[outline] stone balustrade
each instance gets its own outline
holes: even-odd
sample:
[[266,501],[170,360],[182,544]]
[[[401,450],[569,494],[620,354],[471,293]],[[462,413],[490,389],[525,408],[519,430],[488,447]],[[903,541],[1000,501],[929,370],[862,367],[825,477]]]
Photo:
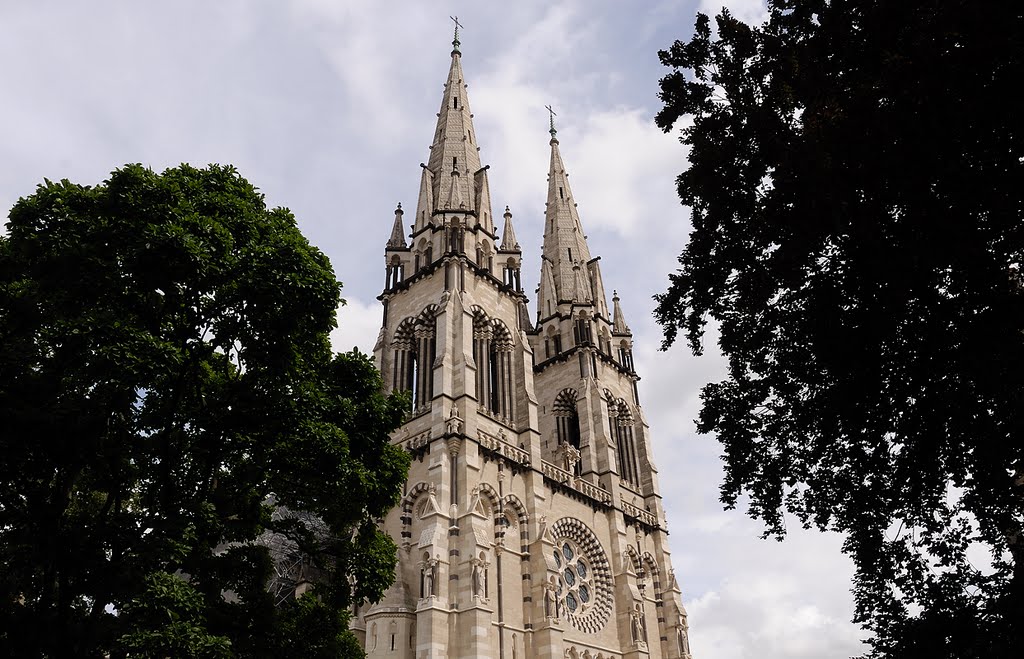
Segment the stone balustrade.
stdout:
[[574,491],[593,502],[606,506],[611,505],[611,494],[605,490],[549,462],[542,460],[542,472],[545,477]]
[[622,500],[621,505],[624,514],[635,519],[652,528],[658,528],[657,520],[654,514],[644,509],[626,502]]
[[511,461],[524,467],[530,467],[530,456],[528,451],[515,446],[506,440],[489,434],[481,430],[478,430],[478,440],[482,447],[486,449],[499,454]]

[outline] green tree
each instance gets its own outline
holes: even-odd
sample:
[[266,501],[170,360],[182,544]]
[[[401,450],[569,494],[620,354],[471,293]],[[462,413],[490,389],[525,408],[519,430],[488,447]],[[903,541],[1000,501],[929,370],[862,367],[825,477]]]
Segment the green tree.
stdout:
[[[409,465],[405,452],[389,443],[388,433],[402,421],[402,400],[382,394],[381,379],[367,358],[357,352],[333,356],[328,339],[341,291],[326,257],[304,239],[287,209],[267,210],[262,196],[231,167],[177,167],[159,174],[132,164],[96,187],[47,182],[14,206],[0,248],[0,646],[15,656],[263,656],[359,656],[347,627],[346,608],[353,599],[377,598],[392,578],[396,547],[373,523],[396,503]],[[282,534],[301,549],[321,576],[314,594],[278,607],[266,588],[273,564],[267,548],[253,541],[266,531]],[[271,501],[303,515],[271,515]]]
[[1024,21],[1018,4],[953,0],[772,0],[766,23],[751,27],[723,11],[713,32],[707,16],[699,15],[692,37],[659,54],[672,71],[661,80],[659,127],[669,132],[685,114],[681,140],[689,149],[689,166],[678,178],[679,197],[691,209],[693,232],[656,310],[668,347],[683,330],[694,353],[700,353],[708,321],[715,322],[729,367],[726,380],[705,386],[698,428],[722,442],[726,467],[720,496],[728,508],[748,498],[750,514],[766,523],[766,535],[782,538],[786,511],[808,526],[841,531],[855,567],[856,620],[873,632],[873,656],[985,657],[1018,656],[1024,642],[1024,308],[1020,276],[1024,253],[1024,105],[1016,89],[1024,78]]

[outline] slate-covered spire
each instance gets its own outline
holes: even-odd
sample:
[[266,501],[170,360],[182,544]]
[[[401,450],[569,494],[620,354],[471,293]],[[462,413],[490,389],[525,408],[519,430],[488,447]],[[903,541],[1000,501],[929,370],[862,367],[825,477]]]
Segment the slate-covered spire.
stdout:
[[402,210],[401,203],[398,203],[395,213],[395,218],[390,238],[387,242],[386,247],[390,249],[399,248],[406,248],[407,244],[405,238],[403,224],[403,217],[404,211]]
[[[592,279],[595,271],[569,183],[567,174],[559,149],[559,142],[552,122],[550,144],[551,150],[542,255],[542,273],[538,298],[539,317],[545,317],[562,302],[593,303],[596,290],[600,289]],[[603,307],[602,301],[597,301],[598,307]]]
[[462,67],[458,38],[453,43],[450,68],[444,90],[428,161],[424,168],[415,227],[417,231],[430,222],[435,211],[473,212],[488,231],[493,232],[486,168],[482,168]]
[[631,331],[626,323],[623,312],[620,305],[620,299],[616,291],[613,291],[613,332],[617,335],[631,335]]
[[504,225],[501,244],[501,250],[506,251],[519,251],[521,248],[516,238],[512,222],[512,215],[508,206],[506,206],[504,216]]

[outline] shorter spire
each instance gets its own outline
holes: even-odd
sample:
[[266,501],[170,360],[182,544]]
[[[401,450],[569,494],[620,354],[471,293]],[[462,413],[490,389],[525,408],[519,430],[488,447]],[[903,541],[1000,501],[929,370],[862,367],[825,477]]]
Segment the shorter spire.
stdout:
[[626,323],[620,304],[620,299],[615,290],[613,290],[613,332],[618,335],[631,335],[631,331]]
[[505,223],[502,236],[501,251],[519,251],[521,248],[516,238],[512,222],[512,215],[508,206],[506,206],[504,216]]
[[404,214],[400,201],[395,211],[395,218],[391,235],[386,245],[388,249],[397,248],[407,248],[404,234],[402,220]]

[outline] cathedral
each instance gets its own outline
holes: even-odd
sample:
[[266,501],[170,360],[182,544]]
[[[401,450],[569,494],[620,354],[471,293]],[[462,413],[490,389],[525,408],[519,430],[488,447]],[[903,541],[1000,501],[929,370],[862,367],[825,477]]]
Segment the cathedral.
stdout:
[[589,250],[553,123],[539,285],[534,313],[521,286],[522,252],[508,207],[497,220],[470,108],[457,33],[428,160],[422,167],[418,201],[411,219],[399,205],[385,250],[386,282],[382,295],[383,324],[373,353],[387,389],[410,391],[411,411],[393,438],[413,455],[403,500],[381,523],[399,547],[396,581],[379,602],[356,607],[351,624],[370,658],[555,658],[590,659],[689,658],[687,618],[671,565],[666,526],[648,430],[638,397],[630,331],[615,293],[610,308],[599,260]]

